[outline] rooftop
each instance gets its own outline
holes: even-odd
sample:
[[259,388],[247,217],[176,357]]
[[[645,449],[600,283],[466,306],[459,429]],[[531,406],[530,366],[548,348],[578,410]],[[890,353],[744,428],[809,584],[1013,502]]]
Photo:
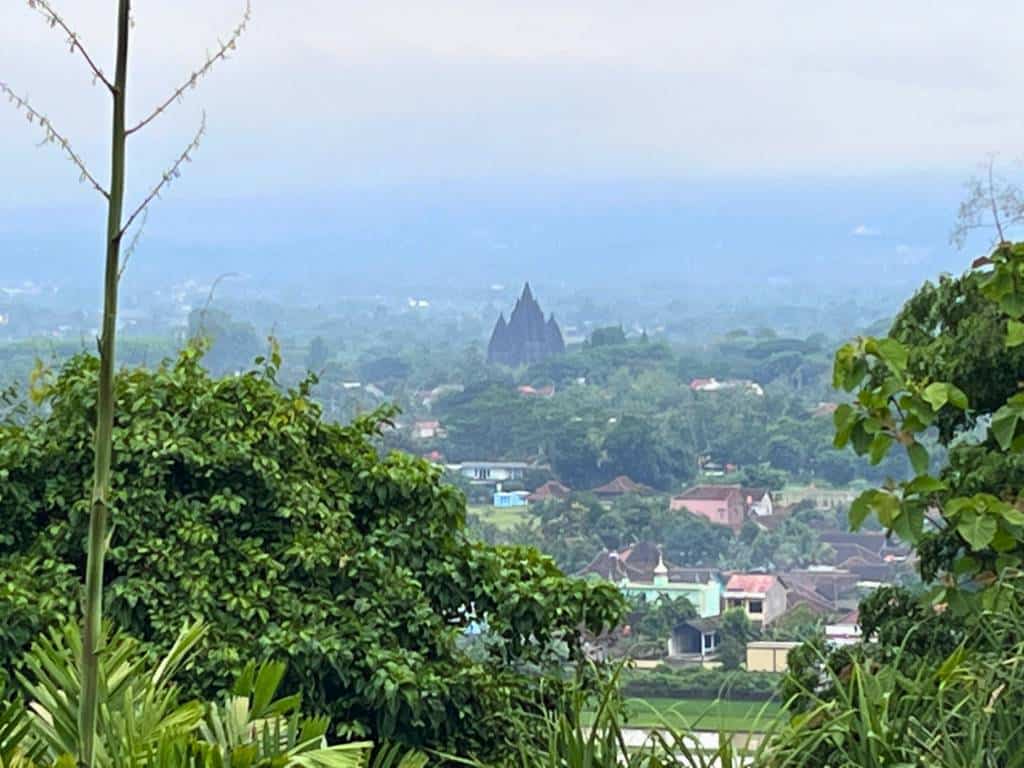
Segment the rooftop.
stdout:
[[741,493],[741,487],[737,485],[697,485],[678,494],[673,498],[680,499],[703,500],[726,500],[733,495]]
[[631,493],[645,494],[651,492],[651,489],[644,485],[637,483],[627,476],[620,475],[608,483],[596,488],[591,491],[596,494],[615,495],[620,495]]
[[778,581],[777,577],[771,574],[733,574],[729,579],[726,585],[726,592],[739,592],[755,594],[766,594]]

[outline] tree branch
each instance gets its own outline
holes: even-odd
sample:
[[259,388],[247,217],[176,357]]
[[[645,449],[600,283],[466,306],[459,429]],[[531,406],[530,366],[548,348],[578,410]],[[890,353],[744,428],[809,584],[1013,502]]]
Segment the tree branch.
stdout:
[[197,149],[206,130],[206,115],[204,111],[200,126],[193,139],[170,168],[163,174],[162,178],[135,210],[131,214],[117,236],[122,237],[130,228],[138,216],[143,213],[152,201],[160,195],[164,188],[168,186],[175,179],[180,177],[180,167],[186,162],[191,162],[191,155]]
[[141,237],[144,231],[148,215],[148,210],[143,210],[142,215],[142,219],[131,241],[122,258],[121,266],[118,271],[118,281],[120,281],[127,267],[130,260],[138,246]]
[[114,88],[112,84],[97,65],[83,46],[77,35],[61,17],[53,9],[47,0],[28,0],[28,6],[39,13],[48,23],[51,28],[59,28],[67,34],[67,40],[72,54],[79,51],[94,74],[94,79],[102,82],[109,91],[113,92]]
[[1006,242],[999,212],[996,196],[994,180],[994,169],[995,157],[993,155],[989,157],[987,174],[988,178],[988,193],[989,201],[994,222],[998,235],[1000,245]]
[[229,52],[235,50],[238,41],[246,30],[251,18],[251,0],[246,0],[245,10],[241,21],[232,33],[227,42],[221,43],[217,52],[212,55],[207,54],[207,59],[204,65],[192,73],[188,80],[171,94],[166,100],[157,107],[144,119],[127,131],[127,135],[131,135],[143,128],[160,115],[175,102],[181,100],[187,90],[195,88],[199,80],[209,73],[217,62],[229,59]]
[[34,109],[26,98],[19,97],[5,82],[0,81],[0,93],[7,95],[9,101],[19,110],[25,113],[30,123],[37,122],[44,132],[44,138],[39,146],[51,143],[56,143],[81,172],[80,182],[88,181],[100,194],[109,200],[109,193],[96,179],[90,172],[81,157],[74,152],[68,139],[58,132],[48,118]]

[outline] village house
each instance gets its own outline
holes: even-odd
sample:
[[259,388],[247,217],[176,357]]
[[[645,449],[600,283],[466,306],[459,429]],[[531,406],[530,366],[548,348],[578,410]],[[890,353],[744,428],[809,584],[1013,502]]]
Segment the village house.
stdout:
[[418,440],[430,440],[444,437],[446,433],[438,420],[421,420],[413,423],[412,430],[412,438]]
[[512,481],[521,481],[530,465],[525,462],[479,461],[471,461],[447,466],[450,471],[456,472],[474,484],[488,485]]
[[847,611],[859,602],[859,593],[857,587],[858,579],[857,575],[843,568],[827,566],[812,566],[805,569],[798,569],[785,572],[781,576],[788,590],[787,597],[788,608],[793,609],[800,605],[804,605],[818,615],[833,616]]
[[495,508],[509,508],[524,507],[528,506],[528,495],[526,491],[503,491],[499,483],[492,497],[492,503]]
[[748,488],[737,485],[697,485],[672,497],[670,501],[670,510],[677,511],[685,509],[693,514],[704,517],[713,523],[730,527],[734,532],[738,532],[748,518],[772,518],[775,514],[775,509],[770,491],[766,488]]
[[859,613],[856,609],[839,619],[834,623],[826,625],[825,631],[826,641],[829,645],[836,647],[853,645],[861,641],[862,633],[859,623]]
[[741,487],[737,486],[698,485],[670,498],[670,510],[677,511],[685,509],[693,514],[704,517],[713,523],[727,526],[738,532],[746,518],[746,506]]
[[717,655],[720,642],[720,636],[719,631],[720,621],[718,617],[687,620],[676,625],[668,642],[668,657],[677,660],[690,660],[703,662],[710,657]]
[[747,643],[746,652],[746,671],[771,672],[778,673],[787,671],[788,666],[788,654],[794,647],[799,647],[802,643],[787,641],[752,641]]
[[566,499],[571,493],[571,489],[556,480],[552,480],[545,483],[533,491],[528,497],[528,501],[532,504],[541,503],[550,499]]
[[748,516],[757,517],[769,517],[775,515],[775,509],[771,493],[768,488],[758,487],[743,487],[742,492],[745,502]]
[[650,542],[641,542],[619,551],[607,551],[600,554],[580,572],[581,576],[596,575],[616,583],[623,594],[629,597],[641,597],[648,602],[653,602],[663,595],[672,599],[684,597],[691,603],[701,617],[707,618],[717,616],[721,610],[722,585],[715,571],[708,569],[685,568],[665,564],[660,547]]
[[593,489],[591,492],[600,499],[604,500],[608,500],[631,494],[648,495],[654,493],[653,489],[641,484],[637,483],[627,476],[618,476],[608,483]]
[[732,574],[726,584],[724,594],[724,610],[741,608],[753,624],[760,627],[767,626],[787,611],[787,589],[777,576],[770,574]]

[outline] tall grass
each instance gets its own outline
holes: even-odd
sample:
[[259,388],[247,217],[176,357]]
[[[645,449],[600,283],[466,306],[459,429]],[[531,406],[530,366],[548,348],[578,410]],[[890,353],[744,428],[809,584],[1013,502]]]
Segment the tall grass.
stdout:
[[[820,652],[818,680],[800,685],[790,702],[792,716],[754,718],[749,725],[751,734],[702,734],[692,729],[702,718],[680,725],[679,719],[651,708],[650,715],[662,718],[639,744],[629,731],[629,708],[620,693],[620,669],[594,683],[595,673],[565,694],[561,702],[523,730],[539,734],[517,745],[506,763],[515,768],[765,768],[1024,768],[1024,616],[1019,599],[997,611],[980,611],[966,620],[964,642],[947,656],[922,657],[911,652],[907,641],[881,655],[869,647],[843,655],[841,665]],[[929,630],[926,622],[907,635]]]

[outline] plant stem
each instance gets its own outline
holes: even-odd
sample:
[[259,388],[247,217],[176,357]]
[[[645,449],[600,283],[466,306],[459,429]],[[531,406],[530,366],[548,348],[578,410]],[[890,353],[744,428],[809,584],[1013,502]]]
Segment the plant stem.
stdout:
[[95,761],[95,747],[99,692],[99,645],[101,640],[104,560],[109,516],[114,412],[114,373],[119,277],[125,173],[126,128],[125,117],[128,48],[130,29],[130,0],[119,0],[117,35],[116,69],[113,92],[112,140],[104,289],[104,304],[100,345],[100,366],[97,406],[97,422],[94,447],[94,474],[88,542],[81,677],[82,692],[79,716],[80,767],[93,768]]

